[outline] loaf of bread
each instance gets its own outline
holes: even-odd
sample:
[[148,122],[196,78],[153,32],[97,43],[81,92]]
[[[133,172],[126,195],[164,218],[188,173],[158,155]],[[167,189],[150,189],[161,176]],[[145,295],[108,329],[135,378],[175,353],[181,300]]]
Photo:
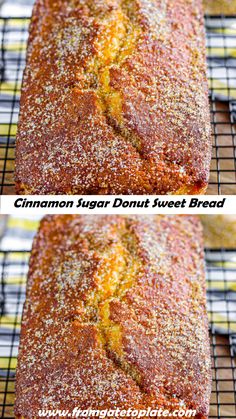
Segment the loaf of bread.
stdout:
[[201,225],[197,218],[186,216],[48,216],[42,222],[33,246],[29,270],[26,302],[24,308],[17,372],[15,414],[17,418],[38,418],[39,409],[98,409],[130,409],[164,408],[169,410],[190,408],[197,410],[196,419],[208,418],[211,383],[211,367],[206,304],[206,287]]
[[214,15],[218,15],[222,14],[229,15],[233,14],[236,15],[236,0],[204,0],[204,8],[206,13]]
[[16,192],[23,194],[203,194],[208,183],[211,154],[210,125],[203,16],[200,0],[67,0],[36,0],[30,30],[26,68],[24,75],[16,149]]

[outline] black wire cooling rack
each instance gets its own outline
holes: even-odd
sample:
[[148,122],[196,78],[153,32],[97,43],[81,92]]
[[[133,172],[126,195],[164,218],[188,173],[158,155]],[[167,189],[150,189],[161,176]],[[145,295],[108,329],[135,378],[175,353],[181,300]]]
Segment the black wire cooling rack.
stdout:
[[[208,299],[209,321],[211,336],[213,384],[211,403],[210,419],[236,419],[236,413],[236,251],[215,251],[207,249],[206,254],[208,289]],[[29,251],[0,251],[0,272],[1,280],[0,285],[1,307],[0,330],[0,418],[13,418],[15,372],[19,339],[21,314],[25,295],[25,283],[28,265]]]
[[[210,96],[212,120],[213,156],[212,160],[210,182],[208,194],[236,194],[236,134],[235,130],[236,114],[236,16],[206,16],[205,20],[207,32],[207,42]],[[0,194],[14,194],[14,162],[15,140],[19,107],[20,90],[23,70],[25,65],[26,42],[28,35],[29,18],[14,18],[0,18],[0,94]]]

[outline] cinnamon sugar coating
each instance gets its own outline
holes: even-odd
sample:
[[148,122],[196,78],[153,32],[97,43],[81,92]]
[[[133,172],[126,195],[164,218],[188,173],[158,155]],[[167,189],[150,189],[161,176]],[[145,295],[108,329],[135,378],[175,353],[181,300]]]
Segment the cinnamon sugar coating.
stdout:
[[16,192],[24,194],[204,194],[208,183],[211,154],[210,125],[203,16],[200,0],[57,0],[36,0],[30,30],[27,59],[21,98],[21,106],[16,148]]
[[142,409],[164,407],[171,410],[181,408],[197,409],[197,419],[207,419],[211,386],[211,366],[206,305],[206,287],[201,227],[198,218],[186,216],[47,216],[42,222],[38,233],[34,241],[29,270],[26,302],[24,308],[17,372],[15,414],[17,418],[38,418],[38,409],[72,409],[76,406],[82,409],[131,408]]

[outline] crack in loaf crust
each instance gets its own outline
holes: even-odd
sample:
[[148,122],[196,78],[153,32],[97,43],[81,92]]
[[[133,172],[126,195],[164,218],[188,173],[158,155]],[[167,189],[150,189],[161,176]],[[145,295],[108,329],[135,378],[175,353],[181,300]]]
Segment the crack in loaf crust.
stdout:
[[27,194],[128,194],[203,193],[207,187],[211,154],[210,125],[206,68],[204,27],[200,0],[124,0],[94,1],[76,0],[70,1],[36,0],[30,30],[27,59],[21,98],[21,107],[16,149],[16,189],[18,193]]
[[76,405],[82,409],[131,408],[165,407],[171,410],[179,407],[196,408],[198,419],[207,418],[211,388],[211,368],[206,305],[206,291],[201,227],[198,219],[190,216],[48,216],[42,222],[34,243],[30,263],[26,301],[24,309],[17,371],[15,417],[36,418],[39,408],[58,409],[73,409]]

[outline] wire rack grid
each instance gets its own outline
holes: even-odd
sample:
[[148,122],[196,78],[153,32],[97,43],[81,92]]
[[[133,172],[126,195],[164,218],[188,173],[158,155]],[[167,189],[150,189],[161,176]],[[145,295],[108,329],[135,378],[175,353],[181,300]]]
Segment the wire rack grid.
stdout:
[[[213,151],[210,180],[208,194],[236,194],[236,134],[235,130],[236,116],[236,31],[235,26],[236,16],[223,17],[225,16],[206,16],[205,20],[207,35],[208,69],[209,79],[211,112],[212,118],[212,133]],[[0,194],[15,194],[14,181],[14,168],[15,140],[19,107],[20,91],[23,71],[25,64],[26,45],[28,33],[29,18],[0,18],[0,140]]]
[[[212,367],[213,383],[210,414],[210,419],[236,419],[236,413],[236,297],[236,261],[236,251],[215,251],[207,249],[206,254],[208,289],[208,303],[212,353]],[[25,297],[25,284],[28,265],[29,251],[1,251],[0,256],[0,264],[1,286],[0,293],[1,297],[0,340],[0,418],[14,418],[13,408],[14,404],[14,394],[15,374],[22,308]]]

